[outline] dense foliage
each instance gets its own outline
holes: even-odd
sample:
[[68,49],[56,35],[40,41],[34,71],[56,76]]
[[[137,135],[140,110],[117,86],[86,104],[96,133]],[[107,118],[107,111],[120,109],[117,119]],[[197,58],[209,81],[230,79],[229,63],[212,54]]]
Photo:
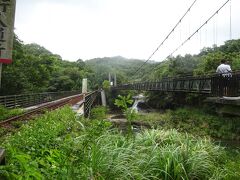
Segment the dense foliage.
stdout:
[[[143,62],[142,60],[130,59],[126,59],[122,57],[97,58],[90,60],[84,61],[80,59],[74,62],[66,60],[62,60],[61,56],[52,53],[43,47],[37,44],[25,44],[15,36],[14,38],[13,63],[8,65],[3,65],[2,86],[0,90],[0,95],[19,94],[33,92],[56,91],[65,91],[81,89],[82,79],[84,78],[88,78],[89,89],[97,89],[102,86],[103,81],[108,79],[108,74],[111,73],[112,77],[116,74],[118,83],[123,83],[129,80],[129,76],[132,76],[132,74]],[[147,72],[150,65],[148,65],[143,70]]]
[[229,140],[235,140],[236,142],[240,140],[240,117],[220,117],[216,115],[210,113],[205,110],[197,108],[179,108],[175,110],[168,110],[163,113],[155,112],[157,113],[151,113],[138,116],[138,120],[145,121],[156,127],[160,126],[161,128],[168,129],[178,129],[179,132],[186,132],[201,137],[206,136],[210,137],[214,139]]
[[85,63],[81,60],[74,62],[64,61],[59,55],[53,54],[42,46],[35,44],[29,44],[25,45],[15,36],[14,40],[13,63],[9,65],[4,65],[3,68],[2,80],[1,95],[12,94],[17,94],[33,92],[56,91],[65,91],[72,90],[81,89],[81,85],[83,77],[89,77],[90,80],[93,72],[89,68],[85,67]]
[[77,118],[70,108],[65,108],[49,113],[28,124],[22,126],[19,132],[7,138],[2,144],[7,150],[7,166],[0,166],[0,176],[9,179],[167,179],[229,179],[239,177],[239,171],[229,168],[228,164],[227,155],[222,147],[212,144],[209,140],[196,138],[186,134],[181,134],[174,130],[165,131],[161,130],[147,130],[136,134],[131,138],[127,138],[116,130],[109,130],[110,124],[104,121],[98,120],[87,121]]

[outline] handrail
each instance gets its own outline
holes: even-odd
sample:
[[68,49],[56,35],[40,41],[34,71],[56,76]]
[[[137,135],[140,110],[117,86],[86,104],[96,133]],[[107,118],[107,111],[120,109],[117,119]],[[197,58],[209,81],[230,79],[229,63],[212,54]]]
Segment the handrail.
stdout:
[[81,91],[62,91],[58,92],[48,92],[38,93],[22,94],[14,95],[0,96],[0,105],[1,105],[7,108],[20,108],[32,106],[43,103],[49,102],[72,95],[81,94]]
[[98,90],[94,91],[90,93],[87,94],[84,99],[84,115],[87,119],[90,115],[91,109],[95,100],[96,100],[97,96],[101,91],[102,90]]
[[154,81],[142,82],[138,82],[120,85],[116,86],[117,87],[112,87],[112,89],[124,90],[141,90],[154,91],[177,92],[183,92],[198,93],[215,95],[220,96],[236,96],[240,95],[240,73],[238,70],[237,72],[233,72],[228,76],[223,76],[223,74],[214,74],[206,76],[199,76],[177,77],[165,78],[152,82]]

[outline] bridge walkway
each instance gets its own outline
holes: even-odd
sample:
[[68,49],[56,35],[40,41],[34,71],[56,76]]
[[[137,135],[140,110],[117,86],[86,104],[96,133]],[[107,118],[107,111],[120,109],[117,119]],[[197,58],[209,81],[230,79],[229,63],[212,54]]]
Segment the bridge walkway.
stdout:
[[220,75],[216,74],[205,76],[192,76],[182,77],[164,78],[160,80],[143,82],[139,82],[119,85],[115,87],[113,87],[113,89],[120,90],[136,90],[151,91],[174,92],[182,92],[193,93],[206,94],[210,96],[232,96],[232,97],[240,95],[240,72],[235,72],[228,76],[224,77],[224,75]]

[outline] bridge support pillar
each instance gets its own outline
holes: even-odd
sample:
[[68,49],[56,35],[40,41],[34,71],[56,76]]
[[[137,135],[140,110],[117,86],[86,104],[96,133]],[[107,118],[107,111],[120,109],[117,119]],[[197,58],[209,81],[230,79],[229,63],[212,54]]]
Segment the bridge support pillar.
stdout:
[[102,106],[106,106],[106,95],[104,90],[102,90],[101,93],[101,98]]
[[87,79],[85,77],[82,81],[82,93],[87,93]]
[[117,77],[115,72],[114,77],[114,87],[118,86],[117,85]]

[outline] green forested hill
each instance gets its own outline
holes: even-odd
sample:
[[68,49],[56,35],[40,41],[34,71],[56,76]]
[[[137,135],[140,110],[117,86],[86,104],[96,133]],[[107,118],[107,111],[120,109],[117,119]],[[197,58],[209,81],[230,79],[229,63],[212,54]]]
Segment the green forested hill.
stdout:
[[[111,73],[112,75],[116,73],[117,77],[118,83],[122,83],[129,82],[129,81],[138,79],[142,76],[139,73],[135,75],[134,73],[145,61],[146,60],[132,59],[127,59],[123,57],[119,56],[114,56],[116,57],[111,57],[97,58],[85,61],[85,64],[93,70],[97,79],[100,84],[104,78],[104,80],[108,80],[108,74]],[[146,73],[153,67],[155,63],[152,62],[148,62],[141,71],[142,73]]]

